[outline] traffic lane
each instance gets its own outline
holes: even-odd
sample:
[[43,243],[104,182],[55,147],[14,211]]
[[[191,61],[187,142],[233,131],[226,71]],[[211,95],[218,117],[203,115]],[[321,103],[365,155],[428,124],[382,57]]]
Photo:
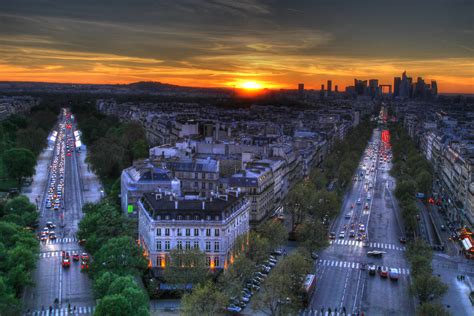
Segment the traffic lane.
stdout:
[[34,286],[28,289],[25,298],[25,308],[31,310],[39,310],[43,307],[47,310],[50,305],[54,305],[54,300],[59,297],[59,293],[58,289],[60,268],[60,262],[58,257],[54,257],[40,257],[37,267],[34,272],[32,278],[36,281]]
[[345,269],[325,266],[319,268],[317,275],[317,284],[311,303],[311,308],[319,310],[324,307],[326,310],[329,306],[332,310],[336,307],[340,306],[344,293],[344,286],[351,272],[349,269]]
[[[93,299],[91,291],[91,283],[87,273],[85,272],[81,272],[81,261],[73,261],[68,269],[63,269],[63,290],[64,294],[62,299],[63,305],[71,304],[71,306],[88,306],[93,305]],[[76,250],[80,253],[80,249]]]
[[378,275],[368,275],[365,287],[365,293],[362,302],[362,310],[368,315],[414,315],[414,310],[413,301],[409,293],[409,278],[406,276],[401,276],[397,281],[393,281],[388,278],[382,278]]

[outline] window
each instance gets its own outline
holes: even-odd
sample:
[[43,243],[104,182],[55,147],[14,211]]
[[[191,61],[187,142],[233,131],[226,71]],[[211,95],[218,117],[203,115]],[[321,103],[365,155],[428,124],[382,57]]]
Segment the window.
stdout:
[[208,186],[210,190],[213,190],[213,183],[209,183]]
[[188,230],[187,228],[185,232],[186,236],[190,236],[191,235],[190,232],[191,231],[188,227]]
[[215,268],[219,267],[220,262],[219,257],[214,257],[214,267],[217,267]]
[[210,241],[206,241],[206,251],[209,252],[211,251],[211,242]]
[[219,235],[219,229],[215,229],[215,236],[218,237]]
[[161,228],[157,228],[156,233],[157,236],[161,236]]
[[178,228],[177,231],[177,236],[182,236],[182,233],[180,228]]
[[210,266],[211,261],[211,257],[207,256],[209,257],[206,257],[206,265],[209,266]]
[[206,229],[206,235],[207,237],[211,236],[211,229],[207,228],[209,229]]
[[191,243],[189,240],[185,242],[185,249],[191,249]]
[[214,245],[214,250],[215,252],[219,252],[219,242],[215,242]]
[[201,187],[203,189],[205,189],[205,182],[202,182]]
[[200,220],[199,215],[194,215],[194,220],[199,220],[199,218]]
[[160,240],[157,240],[156,243],[156,250],[158,251],[162,251],[162,244]]
[[167,228],[165,230],[165,236],[170,236],[170,230],[171,229]]
[[199,249],[199,241],[194,241],[194,249]]
[[199,229],[194,229],[194,236],[199,236]]
[[180,240],[178,241],[177,242],[177,249],[180,249],[181,251],[182,247],[182,241]]
[[198,188],[198,182],[194,182],[194,188]]
[[170,249],[170,241],[166,240],[168,241],[165,241],[165,251],[169,251]]

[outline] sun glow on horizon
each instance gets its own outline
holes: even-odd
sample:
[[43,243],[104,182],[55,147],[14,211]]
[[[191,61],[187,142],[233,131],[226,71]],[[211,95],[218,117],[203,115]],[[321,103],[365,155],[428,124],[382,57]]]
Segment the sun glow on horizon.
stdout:
[[246,81],[241,83],[237,86],[240,88],[251,90],[263,89],[263,85],[257,82],[253,81]]

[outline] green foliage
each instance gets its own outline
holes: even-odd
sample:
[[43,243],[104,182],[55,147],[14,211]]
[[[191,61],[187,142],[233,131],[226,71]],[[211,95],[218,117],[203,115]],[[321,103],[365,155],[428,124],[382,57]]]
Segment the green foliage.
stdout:
[[94,253],[111,238],[125,235],[132,236],[131,227],[129,220],[125,218],[118,207],[105,201],[95,204],[85,204],[84,209],[85,215],[79,224],[79,228],[78,235],[79,239],[86,239],[85,247],[89,252]]
[[257,296],[256,304],[256,308],[265,313],[271,315],[285,315],[292,314],[298,311],[302,306],[301,296],[302,292],[302,285],[306,276],[311,270],[311,260],[300,252],[296,251],[282,260],[276,267],[263,284],[263,287]]
[[219,284],[224,290],[225,294],[229,297],[234,297],[240,294],[240,292],[245,284],[245,282],[251,278],[253,273],[257,270],[254,262],[248,258],[244,256],[240,256],[235,259],[233,264],[218,277]]
[[36,210],[36,206],[33,204],[31,204],[26,196],[21,195],[9,200],[4,206],[2,212],[0,212],[0,216],[3,216],[3,219],[16,224],[20,226],[32,226],[38,219],[38,214]]
[[190,294],[185,294],[182,298],[181,302],[182,306],[182,314],[187,316],[216,315],[221,315],[227,303],[227,298],[214,284],[209,281],[203,284],[197,285]]
[[448,288],[438,277],[426,272],[427,273],[422,273],[415,276],[412,283],[411,288],[412,293],[423,303],[429,300],[435,300],[439,298],[444,295]]
[[30,150],[23,148],[12,148],[4,152],[2,158],[5,170],[9,177],[14,178],[18,181],[18,187],[21,188],[21,182],[23,177],[31,177],[35,172],[36,159],[34,155]]
[[203,282],[206,278],[209,269],[206,265],[206,255],[198,249],[172,249],[170,252],[170,263],[164,271],[164,277],[167,283],[176,284],[185,284],[190,283],[195,284]]
[[108,295],[101,299],[98,304],[95,311],[94,315],[101,316],[126,316],[130,315],[145,316],[149,315],[148,306],[138,306],[138,308],[134,308],[133,300],[126,296],[121,294],[114,294],[112,295]]
[[296,229],[297,239],[299,242],[307,251],[311,252],[316,251],[328,245],[327,236],[327,232],[326,228],[322,225],[320,221],[313,221],[307,220],[301,225]]
[[256,232],[262,236],[268,239],[270,249],[276,249],[280,247],[287,241],[288,237],[288,232],[286,228],[283,223],[277,220],[269,220],[262,223],[256,228]]
[[[21,308],[20,300],[21,294],[25,286],[32,284],[31,272],[34,268],[38,257],[39,246],[37,241],[32,233],[19,226],[14,223],[6,221],[4,216],[0,221],[0,310],[7,315],[14,315],[18,313]],[[6,203],[8,205],[10,201]]]
[[449,316],[450,314],[444,307],[442,304],[438,303],[422,303],[417,309],[417,316]]
[[127,236],[117,237],[109,239],[94,255],[94,260],[92,261],[90,270],[93,275],[99,275],[107,270],[119,275],[139,275],[145,271],[147,267],[147,261],[143,256],[140,248],[132,238]]

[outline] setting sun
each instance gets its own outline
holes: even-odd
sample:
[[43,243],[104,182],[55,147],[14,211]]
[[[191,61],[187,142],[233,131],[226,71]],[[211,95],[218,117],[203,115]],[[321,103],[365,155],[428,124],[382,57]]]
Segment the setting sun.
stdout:
[[263,87],[260,83],[253,81],[248,81],[240,84],[240,87],[244,89],[251,89],[253,90],[258,89],[262,89]]

